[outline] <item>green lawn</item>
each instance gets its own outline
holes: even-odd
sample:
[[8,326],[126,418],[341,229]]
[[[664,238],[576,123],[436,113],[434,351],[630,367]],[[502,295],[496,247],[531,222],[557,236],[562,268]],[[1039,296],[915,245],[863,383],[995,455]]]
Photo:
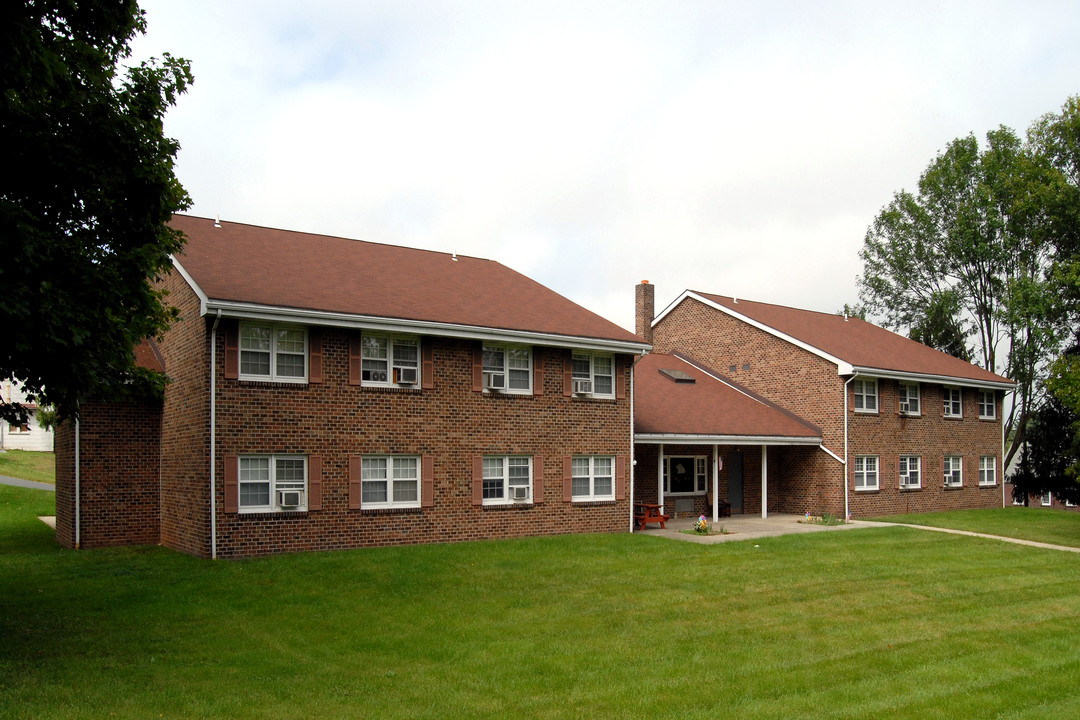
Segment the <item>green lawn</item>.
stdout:
[[1046,508],[1007,507],[1002,508],[899,515],[877,518],[876,520],[956,529],[1075,547],[1080,547],[1080,513]]
[[238,562],[197,560],[159,548],[61,551],[35,515],[51,512],[52,494],[0,486],[0,717],[5,718],[314,718],[583,718],[1080,718],[1080,561],[1069,553],[897,527],[781,537],[708,546],[639,535],[579,536],[297,555]]
[[10,449],[0,454],[0,476],[4,476],[47,483],[55,483],[55,457],[53,452],[35,452]]

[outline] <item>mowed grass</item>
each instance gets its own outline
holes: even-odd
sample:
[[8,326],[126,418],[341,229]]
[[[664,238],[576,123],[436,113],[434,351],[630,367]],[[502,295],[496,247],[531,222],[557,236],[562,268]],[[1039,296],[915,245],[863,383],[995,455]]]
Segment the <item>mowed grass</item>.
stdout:
[[955,529],[1080,548],[1080,513],[1050,508],[1015,507],[887,516],[875,520]]
[[781,537],[708,546],[639,535],[592,535],[295,555],[244,561],[204,561],[155,547],[75,552],[61,550],[35,515],[51,512],[51,493],[0,487],[0,718],[313,718],[719,718],[1080,718],[1080,563],[1074,554],[899,527]]
[[0,476],[10,477],[46,483],[55,483],[55,457],[53,452],[36,452],[10,449],[0,454]]

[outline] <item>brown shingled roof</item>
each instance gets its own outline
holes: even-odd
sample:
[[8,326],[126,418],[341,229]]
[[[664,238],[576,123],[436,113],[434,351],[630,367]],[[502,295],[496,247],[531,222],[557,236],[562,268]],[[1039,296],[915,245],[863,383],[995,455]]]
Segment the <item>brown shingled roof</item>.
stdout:
[[215,228],[215,220],[175,214],[170,224],[188,237],[184,251],[176,259],[209,300],[408,321],[442,323],[488,329],[572,336],[644,345],[634,334],[587,310],[533,280],[494,261],[356,240],[226,222]]
[[[728,381],[721,381],[717,373],[712,373],[685,356],[654,353],[642,357],[635,366],[634,387],[635,396],[634,435],[676,435],[721,438],[775,438],[793,439],[807,442],[820,441],[821,431],[811,424]],[[694,382],[679,381],[670,377],[681,373]]]
[[1010,383],[1008,379],[858,318],[846,318],[840,315],[804,310],[705,293],[694,292],[703,298],[740,315],[762,324],[859,368],[869,368],[895,372],[921,374],[994,383]]

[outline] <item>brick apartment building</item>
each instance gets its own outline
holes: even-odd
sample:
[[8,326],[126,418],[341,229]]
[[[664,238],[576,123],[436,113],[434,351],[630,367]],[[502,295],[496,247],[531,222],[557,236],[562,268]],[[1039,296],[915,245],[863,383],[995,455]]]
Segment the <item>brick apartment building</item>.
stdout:
[[181,316],[144,361],[158,362],[170,380],[160,406],[124,406],[107,402],[85,404],[79,425],[65,424],[57,440],[57,538],[67,548],[155,542],[202,557],[241,557],[283,552],[565,533],[627,531],[630,523],[631,377],[633,359],[649,348],[641,339],[495,261],[177,215],[172,222],[189,240],[161,285]]
[[[830,513],[857,517],[966,508],[1001,507],[1004,503],[1002,468],[1002,400],[1013,384],[1005,378],[861,320],[686,290],[659,315],[655,315],[653,286],[643,282],[636,291],[636,333],[655,350],[637,369],[635,500],[661,503],[668,514],[714,513],[725,500],[734,512]],[[677,389],[672,371],[682,370],[683,408],[644,401]],[[718,399],[704,403],[700,397],[712,394]]]

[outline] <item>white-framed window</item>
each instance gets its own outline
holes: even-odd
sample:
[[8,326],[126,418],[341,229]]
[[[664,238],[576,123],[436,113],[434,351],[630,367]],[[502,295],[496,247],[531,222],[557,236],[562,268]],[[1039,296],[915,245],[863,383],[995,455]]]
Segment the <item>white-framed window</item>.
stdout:
[[944,472],[944,485],[947,487],[961,487],[963,482],[962,461],[962,456],[944,456],[943,462]]
[[990,420],[996,419],[996,393],[992,390],[978,390],[978,398],[979,418]]
[[852,382],[854,395],[854,411],[861,413],[878,413],[878,384],[876,379],[856,379]]
[[571,463],[572,473],[572,499],[576,501],[603,500],[613,500],[615,496],[614,458],[610,456],[585,456],[583,457],[573,457]]
[[484,344],[482,352],[484,390],[510,393],[527,394],[532,393],[532,350],[529,346],[497,345]]
[[903,489],[917,489],[921,487],[921,458],[918,456],[899,456],[899,475],[900,487]]
[[529,502],[532,498],[532,458],[527,456],[483,456],[483,481],[482,496],[484,504],[500,504],[516,502]]
[[586,394],[595,397],[606,397],[613,398],[615,394],[615,366],[614,357],[609,355],[574,352],[572,356],[572,371],[573,389],[575,394]]
[[854,459],[854,479],[856,491],[870,491],[879,489],[879,458],[876,456],[856,456]]
[[1068,507],[1076,507],[1076,503],[1070,500],[1066,500],[1065,502],[1065,506]]
[[302,455],[247,455],[238,457],[238,468],[239,512],[263,512],[302,511],[307,509],[307,457]]
[[706,457],[682,456],[665,457],[664,470],[664,482],[665,494],[676,495],[688,495],[704,493],[707,488],[707,461]]
[[979,482],[980,486],[991,486],[996,485],[996,457],[992,456],[981,456],[979,460]]
[[920,395],[920,385],[917,383],[899,382],[898,389],[899,413],[903,415],[908,415],[917,416],[921,414]]
[[413,337],[364,333],[361,340],[361,384],[367,386],[406,387],[417,387],[420,383],[420,340]]
[[943,409],[945,417],[953,417],[958,418],[963,416],[962,403],[962,392],[960,387],[943,386]]
[[1046,492],[1041,495],[1040,500],[1042,506],[1048,507],[1052,505],[1052,493]]
[[263,323],[244,323],[239,324],[239,378],[243,380],[257,380],[287,382],[307,382],[307,334],[305,328],[301,327]]
[[364,508],[402,508],[421,507],[420,485],[421,475],[421,460],[419,456],[370,456],[364,455],[361,460],[361,499]]

